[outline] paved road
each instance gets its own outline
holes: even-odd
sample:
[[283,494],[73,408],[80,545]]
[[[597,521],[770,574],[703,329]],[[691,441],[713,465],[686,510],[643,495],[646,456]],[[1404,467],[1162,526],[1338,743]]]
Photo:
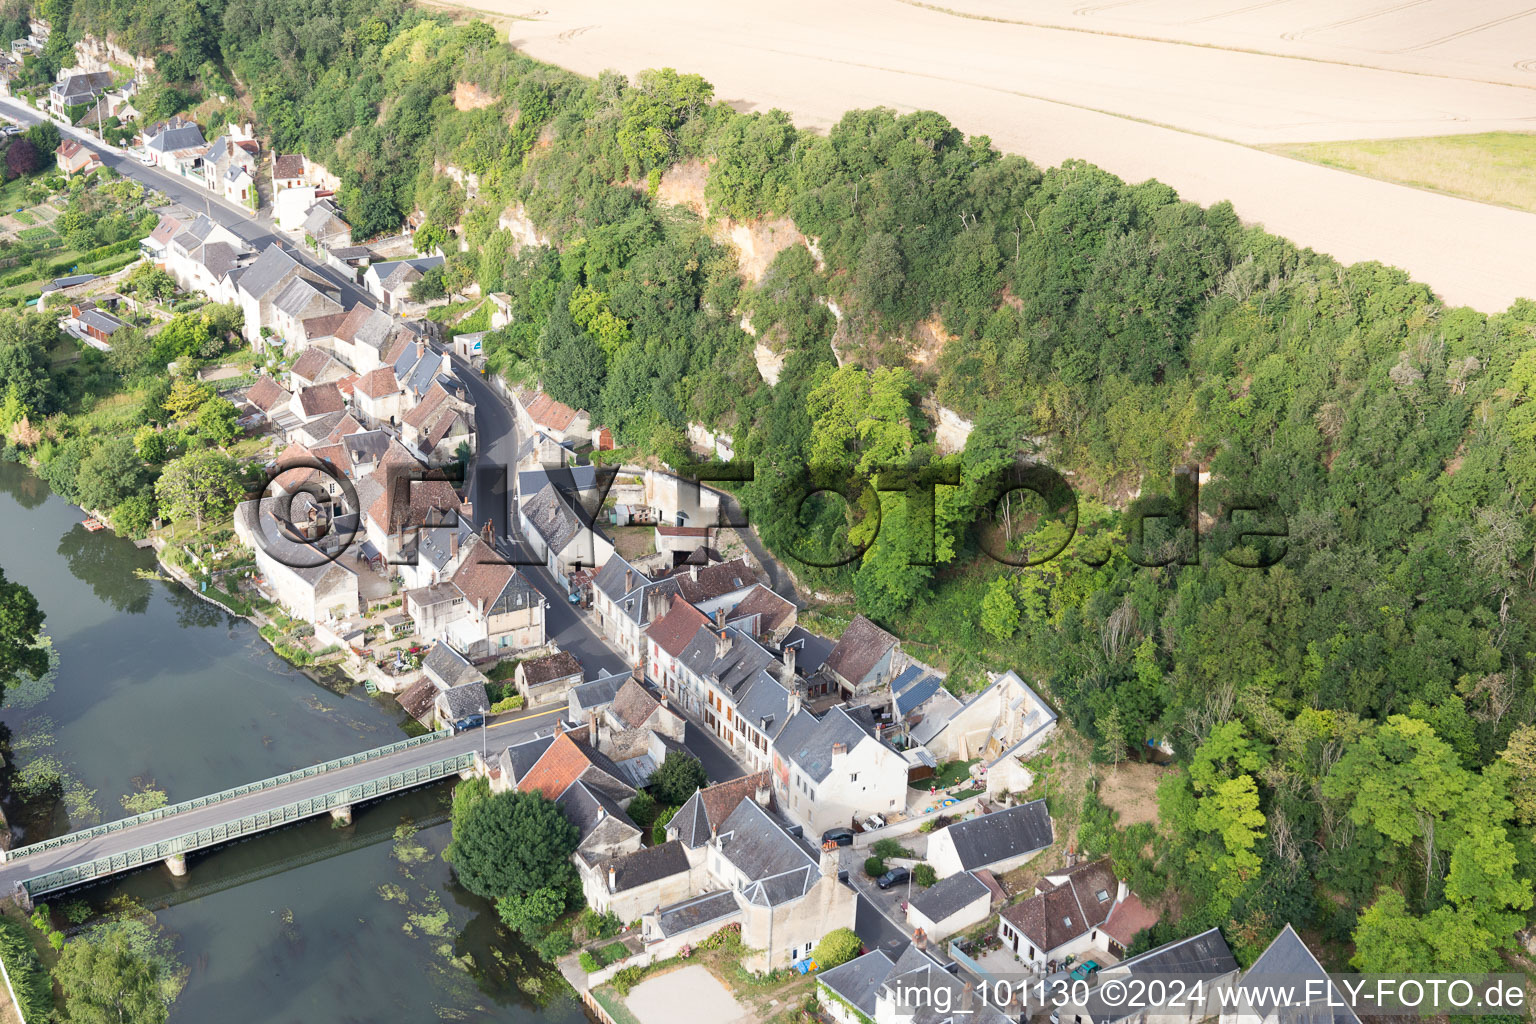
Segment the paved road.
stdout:
[[338,769],[87,840],[24,857],[0,866],[0,893],[9,894],[19,882],[68,867],[198,831],[290,803],[319,796],[483,747],[491,752],[528,739],[554,722],[564,707],[528,714],[512,713],[498,717],[482,731],[477,729],[416,746],[370,761]]
[[529,578],[548,602],[546,617],[548,638],[578,659],[588,680],[604,673],[627,671],[630,666],[620,651],[610,646],[568,601],[568,596],[545,567],[536,563],[515,528],[515,500],[511,480],[519,440],[514,415],[495,389],[471,368],[456,359],[460,378],[465,381],[475,403],[476,430],[479,446],[468,486],[477,528],[489,517],[494,523],[503,554],[516,559],[519,571]]

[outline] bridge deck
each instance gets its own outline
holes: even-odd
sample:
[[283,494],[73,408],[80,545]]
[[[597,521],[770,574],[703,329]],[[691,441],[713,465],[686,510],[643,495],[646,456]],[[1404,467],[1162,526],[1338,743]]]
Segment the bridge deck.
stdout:
[[[214,838],[210,832],[257,815],[315,800],[342,790],[357,788],[358,800],[385,794],[368,792],[368,785],[409,770],[428,767],[480,750],[482,741],[479,728],[457,735],[449,735],[373,758],[180,812],[16,857],[0,865],[0,898],[11,896],[19,886],[46,876],[108,858],[125,858],[124,863],[97,872],[95,878],[133,869],[160,857],[126,860],[134,854],[163,843],[204,833],[203,840],[190,843],[188,849],[206,848],[238,835]],[[499,721],[487,727],[489,748],[494,751],[509,742],[508,726],[543,714]],[[323,805],[278,820],[244,829],[240,834],[252,834],[327,810]],[[47,884],[33,893],[66,886]]]

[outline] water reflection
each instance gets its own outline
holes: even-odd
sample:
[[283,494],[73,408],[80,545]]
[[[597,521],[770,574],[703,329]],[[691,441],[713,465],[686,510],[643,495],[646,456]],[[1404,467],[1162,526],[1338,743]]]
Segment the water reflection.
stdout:
[[143,614],[148,607],[152,591],[151,581],[121,571],[123,556],[122,546],[127,542],[105,531],[94,533],[77,524],[62,536],[57,547],[57,554],[63,558],[71,575],[89,585],[97,599],[109,605],[117,614]]

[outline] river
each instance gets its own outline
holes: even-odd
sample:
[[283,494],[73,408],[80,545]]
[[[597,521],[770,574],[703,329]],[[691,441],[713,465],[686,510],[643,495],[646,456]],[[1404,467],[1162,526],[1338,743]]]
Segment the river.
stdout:
[[[174,584],[134,574],[156,568],[153,555],[105,531],[92,534],[79,525],[82,516],[21,466],[0,463],[0,562],[10,579],[28,585],[42,606],[58,663],[49,683],[15,688],[1,713],[19,764],[46,758],[67,776],[73,797],[47,821],[12,823],[27,842],[95,821],[127,816],[121,798],[146,788],[162,789],[171,803],[403,738],[403,717],[394,702],[322,686],[276,657],[251,627]],[[189,970],[186,986],[172,1008],[171,1021],[339,1021],[506,1020],[574,1024],[585,1017],[557,976],[499,927],[493,907],[456,886],[440,853],[448,839],[446,783],[359,809],[349,830],[318,819],[197,857],[185,880],[153,868],[57,898],[54,920],[97,912],[126,896],[154,910]]]

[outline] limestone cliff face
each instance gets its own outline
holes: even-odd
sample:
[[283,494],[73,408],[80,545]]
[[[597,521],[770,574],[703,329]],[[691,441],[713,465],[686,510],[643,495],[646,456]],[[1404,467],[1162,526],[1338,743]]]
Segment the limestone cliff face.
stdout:
[[88,35],[75,43],[76,64],[83,70],[89,72],[107,70],[112,70],[112,65],[132,67],[136,76],[143,79],[155,70],[155,63],[152,57],[137,56],[130,53],[109,39],[103,39]]

